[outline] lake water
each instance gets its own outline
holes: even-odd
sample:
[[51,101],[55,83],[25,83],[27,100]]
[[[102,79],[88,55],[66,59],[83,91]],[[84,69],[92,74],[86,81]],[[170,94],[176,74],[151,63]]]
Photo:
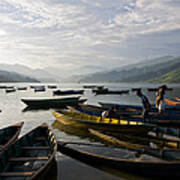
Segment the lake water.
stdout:
[[[1,128],[17,122],[24,121],[25,123],[23,128],[21,134],[22,135],[44,122],[48,124],[56,135],[57,140],[73,141],[80,142],[91,142],[90,138],[83,136],[81,136],[80,132],[74,133],[70,130],[64,130],[63,127],[54,126],[55,122],[55,118],[54,118],[49,110],[29,111],[22,111],[27,107],[21,100],[22,97],[52,97],[52,89],[47,89],[46,92],[42,92],[34,93],[33,89],[28,88],[31,85],[38,85],[31,83],[4,83],[0,85],[5,85],[19,87],[25,86],[29,89],[25,91],[18,91],[11,93],[6,94],[4,89],[0,89],[0,108],[2,111],[0,114],[0,126]],[[56,157],[57,165],[57,171],[51,175],[48,179],[57,180],[96,180],[118,180],[116,179],[125,180],[136,179],[140,180],[145,178],[136,177],[132,175],[128,174],[119,173],[118,175],[114,172],[106,172],[89,166],[79,162],[61,154],[62,153],[57,153]],[[97,105],[99,101],[104,102],[114,103],[129,104],[140,104],[140,100],[138,98],[133,92],[128,95],[115,95],[95,96],[90,92],[92,91],[87,89],[82,97],[88,99],[87,103]],[[104,85],[109,88],[115,90],[124,90],[134,88],[142,87],[144,92],[149,98],[152,104],[154,103],[155,97],[155,92],[148,92],[145,88],[154,87],[158,87],[160,84],[144,84],[130,83],[132,84],[124,83],[111,83],[107,84],[101,83],[97,85]],[[169,91],[166,93],[166,97],[173,98],[180,97],[180,84],[172,84],[168,87],[173,87],[173,91]],[[74,84],[67,83],[63,84],[58,84],[58,88],[62,90],[69,89],[83,89],[83,84]]]

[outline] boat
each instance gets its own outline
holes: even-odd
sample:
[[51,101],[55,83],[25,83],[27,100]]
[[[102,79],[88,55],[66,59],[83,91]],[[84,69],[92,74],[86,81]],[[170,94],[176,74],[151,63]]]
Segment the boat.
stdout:
[[46,97],[42,98],[22,98],[21,101],[25,103],[27,106],[35,108],[44,108],[61,107],[65,107],[66,105],[70,105],[74,106],[78,104],[78,103],[82,103],[86,101],[86,99],[80,99],[80,95],[79,97],[74,97],[58,98],[44,98]]
[[19,135],[21,130],[24,123],[25,122],[19,122],[21,123],[17,123],[9,126],[2,129],[0,129],[0,137],[1,135],[0,144],[0,152],[2,152],[8,148],[13,142],[14,144],[14,141],[16,141]]
[[101,130],[112,132],[117,132],[133,134],[146,134],[155,127],[154,125],[142,122],[133,121],[121,120],[116,119],[112,118],[104,118],[96,116],[92,116],[85,114],[80,114],[78,113],[65,110],[51,110],[52,113],[56,119],[57,120],[64,124],[65,124],[76,127],[81,128],[88,131],[88,128],[96,129]]
[[27,90],[27,87],[17,87],[17,90]]
[[47,88],[50,89],[56,89],[58,87],[55,85],[48,85]]
[[84,85],[83,88],[86,89],[91,89],[96,88],[101,89],[105,86],[92,85]]
[[[180,161],[176,161],[172,160],[172,161],[163,159],[163,156],[171,156],[177,157],[180,152],[178,149],[178,151],[174,150],[166,150],[162,151],[162,159],[160,158],[153,158],[153,156],[148,156],[143,154],[139,154],[137,158],[136,153],[131,151],[114,148],[93,146],[86,147],[82,145],[76,145],[64,142],[58,142],[58,151],[59,151],[64,154],[80,161],[92,166],[102,169],[109,168],[107,169],[115,170],[121,172],[126,172],[139,175],[150,178],[162,179],[163,178],[167,179],[167,178],[171,179],[178,178],[180,177]],[[154,152],[159,152],[155,150],[154,150]]]
[[53,91],[53,95],[55,96],[56,95],[66,95],[79,94],[83,94],[84,92],[84,90],[63,90],[65,91],[59,90],[55,90],[57,91]]
[[46,90],[45,86],[35,86],[34,88],[34,92],[42,92],[46,91]]
[[[119,109],[120,110],[125,111],[123,110],[134,112],[134,114],[141,114],[142,112],[142,106],[140,105],[130,105],[124,104],[110,103],[102,102],[98,102],[104,110],[105,109],[109,109],[113,107],[115,107]],[[180,115],[180,107],[179,109],[177,105],[177,107],[172,105],[165,105],[165,112],[164,112],[165,114],[174,115]],[[150,111],[151,112],[156,112],[157,114],[158,110],[155,106],[156,105],[152,105]]]
[[176,98],[177,101],[180,101],[180,98]]
[[104,89],[100,90],[93,90],[93,92],[97,95],[116,95],[129,94],[129,90],[115,90]]
[[0,155],[0,179],[19,179],[17,180],[26,179],[31,180],[37,178],[45,177],[53,164],[54,164],[55,160],[55,155],[57,148],[57,144],[55,136],[49,128],[47,124],[42,124],[30,132],[26,134],[19,139],[15,142],[7,149],[3,152]]
[[[157,92],[158,91],[160,87],[158,88],[147,88],[148,91],[153,92]],[[166,88],[166,91],[172,91],[174,89],[172,88]]]
[[179,109],[180,111],[180,101],[175,100],[165,99],[165,101],[168,105],[175,106],[174,108]]
[[[140,115],[142,113],[140,112],[135,112],[131,110],[127,109],[116,109],[115,113],[111,116],[112,118],[121,119],[129,121],[133,121],[142,122],[147,121],[145,122],[161,126],[178,127],[180,127],[180,114],[178,115],[166,114],[162,115],[157,113],[149,113],[149,115],[147,115],[145,119]],[[101,107],[93,105],[83,104],[79,104],[78,106],[74,107],[67,106],[68,108],[77,113],[82,113],[87,114],[91,116],[97,116],[101,117],[103,112],[109,110],[105,110]]]
[[106,143],[104,144],[110,145],[116,147],[131,149],[146,150],[146,153],[148,153],[150,149],[150,153],[151,153],[151,149],[158,148],[162,148],[160,149],[167,148],[165,149],[170,148],[179,149],[180,152],[180,140],[179,138],[173,139],[168,139],[161,137],[157,136],[159,135],[154,136],[149,134],[148,135],[140,136],[134,136],[126,134],[109,132],[101,131],[93,129],[89,129],[89,132],[96,137],[102,141],[100,142]]
[[15,92],[17,90],[14,88],[10,88],[12,89],[5,89],[5,92],[8,93]]

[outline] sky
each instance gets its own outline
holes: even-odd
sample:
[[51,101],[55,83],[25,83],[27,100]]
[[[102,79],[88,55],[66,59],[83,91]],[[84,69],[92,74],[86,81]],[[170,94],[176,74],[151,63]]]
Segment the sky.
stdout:
[[32,68],[57,68],[64,73],[78,69],[86,71],[96,69],[112,69],[130,63],[134,63],[143,59],[149,59],[167,55],[180,56],[180,1],[178,0],[0,0],[0,63],[19,64],[25,65]]

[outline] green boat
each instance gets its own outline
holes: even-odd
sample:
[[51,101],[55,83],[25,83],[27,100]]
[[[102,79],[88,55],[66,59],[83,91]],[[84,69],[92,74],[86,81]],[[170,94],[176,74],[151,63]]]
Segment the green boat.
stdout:
[[24,179],[32,180],[32,179],[45,177],[55,161],[55,155],[57,148],[57,143],[55,137],[50,129],[49,129],[47,124],[42,124],[30,132],[23,136],[14,143],[0,155],[0,179],[11,179],[26,180]]

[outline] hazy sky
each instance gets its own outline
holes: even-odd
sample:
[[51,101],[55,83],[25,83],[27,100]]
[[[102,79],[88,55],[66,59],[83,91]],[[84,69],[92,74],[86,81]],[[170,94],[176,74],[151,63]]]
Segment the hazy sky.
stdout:
[[45,67],[53,67],[65,70],[76,68],[83,66],[87,66],[91,68],[95,65],[107,68],[113,68],[142,59],[167,55],[180,55],[180,0],[0,0],[0,63],[15,63],[27,65],[34,68]]

